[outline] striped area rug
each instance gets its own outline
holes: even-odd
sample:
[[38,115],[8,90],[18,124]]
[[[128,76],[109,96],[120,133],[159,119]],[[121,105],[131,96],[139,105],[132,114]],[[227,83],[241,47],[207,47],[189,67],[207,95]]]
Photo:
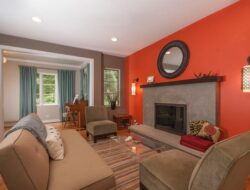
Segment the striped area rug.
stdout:
[[116,179],[116,184],[117,190],[139,190],[139,162],[144,159],[156,154],[156,152],[149,148],[141,144],[136,145],[137,149],[137,155],[130,150],[128,146],[124,143],[117,142],[113,140],[109,139],[104,139],[106,140],[100,140],[96,142],[98,143],[90,143],[91,145],[110,167],[113,171]]

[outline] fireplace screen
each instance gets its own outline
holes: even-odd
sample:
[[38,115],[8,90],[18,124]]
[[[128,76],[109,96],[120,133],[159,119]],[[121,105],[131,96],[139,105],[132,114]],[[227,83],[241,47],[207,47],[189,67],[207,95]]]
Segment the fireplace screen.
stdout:
[[181,135],[184,134],[186,134],[186,109],[187,109],[185,104],[170,104],[156,103],[155,106],[155,128]]

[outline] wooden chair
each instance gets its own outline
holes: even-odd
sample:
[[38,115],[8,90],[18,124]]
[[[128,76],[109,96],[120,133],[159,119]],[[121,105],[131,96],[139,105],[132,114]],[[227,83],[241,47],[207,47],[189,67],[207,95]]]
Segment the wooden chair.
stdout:
[[82,101],[82,100],[75,104],[69,103],[65,104],[65,111],[66,109],[64,120],[64,128],[68,125],[70,124],[70,126],[74,126],[73,128],[81,130],[86,128],[85,121],[85,108],[88,104],[88,102],[86,101]]
[[72,128],[77,128],[77,127],[78,123],[77,125],[78,117],[77,119],[78,115],[78,112],[74,111],[76,110],[72,110],[71,105],[70,107],[67,103],[65,106],[65,113],[63,114],[64,120],[63,128],[67,128],[67,126],[71,126],[69,127],[75,126]]

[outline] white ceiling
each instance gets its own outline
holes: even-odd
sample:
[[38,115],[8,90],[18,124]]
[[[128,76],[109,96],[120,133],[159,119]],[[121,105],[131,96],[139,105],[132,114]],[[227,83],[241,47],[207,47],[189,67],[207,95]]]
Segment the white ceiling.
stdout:
[[[95,50],[114,55],[126,56],[172,33],[225,7],[238,1],[239,0],[0,0],[0,33],[12,35],[71,46]],[[40,24],[32,22],[31,17],[38,16],[43,20]],[[115,43],[110,40],[114,35],[119,40]]]

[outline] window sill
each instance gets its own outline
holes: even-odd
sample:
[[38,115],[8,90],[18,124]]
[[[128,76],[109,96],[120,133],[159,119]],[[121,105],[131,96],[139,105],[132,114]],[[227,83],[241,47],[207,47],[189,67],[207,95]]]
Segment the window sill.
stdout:
[[39,107],[44,107],[55,106],[59,106],[59,104],[40,104],[36,106]]
[[[118,105],[117,104],[116,108],[120,108],[122,106]],[[109,106],[103,105],[107,108],[111,108],[111,106]]]

